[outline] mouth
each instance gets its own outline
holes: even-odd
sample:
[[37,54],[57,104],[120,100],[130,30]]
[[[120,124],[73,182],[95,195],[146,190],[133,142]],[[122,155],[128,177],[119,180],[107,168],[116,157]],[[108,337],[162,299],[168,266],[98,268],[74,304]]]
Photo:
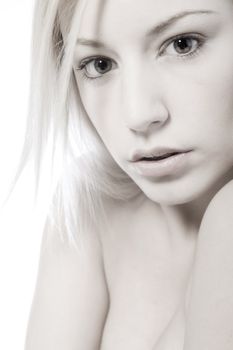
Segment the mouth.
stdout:
[[170,158],[176,156],[180,154],[184,154],[185,153],[190,152],[190,150],[182,150],[167,148],[154,148],[154,149],[146,151],[140,150],[135,152],[132,158],[131,157],[131,162],[142,162],[140,161],[147,162],[159,162],[165,159]]
[[161,156],[153,156],[143,157],[138,160],[139,161],[160,161],[167,158],[174,156],[178,154],[180,154],[180,152],[175,152],[171,153],[165,154]]
[[146,153],[144,152],[139,152],[135,153],[131,161],[133,167],[132,169],[142,176],[149,177],[155,177],[159,178],[167,176],[174,177],[185,173],[189,167],[191,159],[189,153],[192,153],[192,150],[178,150],[158,149]]

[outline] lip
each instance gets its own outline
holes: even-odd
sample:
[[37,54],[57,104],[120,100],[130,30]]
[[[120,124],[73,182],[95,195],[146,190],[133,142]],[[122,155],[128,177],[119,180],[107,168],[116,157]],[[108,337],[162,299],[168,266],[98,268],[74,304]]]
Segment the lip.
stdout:
[[131,162],[132,167],[134,171],[141,176],[148,177],[155,177],[159,178],[167,176],[179,176],[185,173],[189,167],[190,163],[190,153],[193,151],[184,151],[177,154],[161,160],[155,160],[151,161],[141,160]]
[[186,153],[192,151],[190,150],[183,150],[174,148],[166,147],[158,147],[148,150],[136,150],[136,151],[131,158],[130,162],[135,162],[142,161],[141,159],[145,157],[150,157],[155,156],[157,157],[162,156],[166,154],[175,153]]

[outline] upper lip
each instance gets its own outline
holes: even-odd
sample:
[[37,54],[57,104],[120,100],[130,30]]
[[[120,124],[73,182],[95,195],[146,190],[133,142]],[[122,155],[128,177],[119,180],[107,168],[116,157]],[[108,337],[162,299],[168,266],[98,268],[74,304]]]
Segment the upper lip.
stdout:
[[136,162],[142,159],[143,158],[156,157],[163,156],[168,154],[177,153],[186,153],[192,150],[184,150],[166,147],[157,147],[149,150],[136,150],[136,151],[133,155],[130,160],[132,162]]

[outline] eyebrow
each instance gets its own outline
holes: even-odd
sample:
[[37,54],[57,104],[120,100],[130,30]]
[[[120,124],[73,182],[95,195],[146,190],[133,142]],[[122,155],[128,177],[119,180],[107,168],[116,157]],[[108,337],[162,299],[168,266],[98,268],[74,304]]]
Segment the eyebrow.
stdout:
[[[146,37],[148,37],[161,34],[167,30],[172,26],[178,21],[183,18],[192,15],[200,15],[217,14],[217,12],[210,10],[187,10],[189,11],[185,11],[178,13],[164,21],[158,24],[146,33]],[[87,46],[91,46],[95,48],[105,48],[108,46],[103,43],[103,42],[96,40],[89,39],[83,38],[78,38],[76,42],[78,45]]]
[[192,15],[202,15],[213,14],[217,14],[217,12],[209,10],[199,10],[197,11],[191,10],[187,11],[184,11],[173,16],[157,25],[149,31],[147,32],[146,36],[158,35],[168,29],[178,21],[183,18]]

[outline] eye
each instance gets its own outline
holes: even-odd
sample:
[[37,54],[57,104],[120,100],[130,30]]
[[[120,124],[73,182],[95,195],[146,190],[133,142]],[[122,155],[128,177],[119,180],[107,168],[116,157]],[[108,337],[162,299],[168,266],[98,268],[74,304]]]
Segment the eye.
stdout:
[[83,60],[80,64],[78,68],[75,69],[79,70],[83,70],[86,77],[91,79],[95,79],[100,77],[114,69],[115,69],[116,65],[116,64],[112,59],[105,57],[100,56],[96,57],[91,57]]
[[200,49],[204,42],[204,38],[202,36],[195,34],[189,35],[180,35],[177,37],[173,38],[163,45],[161,52],[160,50],[160,55],[176,56],[181,57],[191,56],[198,53],[199,48]]

